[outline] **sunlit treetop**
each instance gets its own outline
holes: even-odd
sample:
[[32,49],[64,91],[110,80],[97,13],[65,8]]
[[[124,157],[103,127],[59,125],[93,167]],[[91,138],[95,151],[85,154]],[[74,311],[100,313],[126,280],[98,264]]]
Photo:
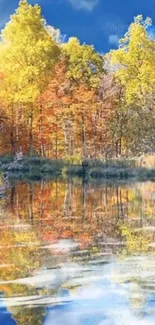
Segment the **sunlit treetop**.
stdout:
[[148,18],[144,21],[141,15],[136,17],[134,21],[130,26],[124,38],[120,40],[120,45],[119,49],[111,52],[111,61],[113,65],[118,67],[116,75],[125,87],[126,91],[126,98],[128,103],[132,102],[138,98],[142,100],[147,94],[152,92],[155,82],[155,58],[154,54],[155,48],[155,43],[150,37],[148,31],[149,26],[151,26],[151,20],[152,19]]
[[6,77],[7,84],[12,87],[14,94],[11,99],[16,102],[17,101],[32,102],[39,96],[40,92],[46,83],[48,75],[51,71],[58,59],[60,54],[60,49],[57,43],[56,43],[47,29],[46,22],[41,14],[41,9],[39,5],[31,6],[27,0],[21,0],[18,8],[7,24],[2,32],[1,39],[2,39],[0,47],[0,70]]
[[120,47],[129,46],[131,42],[131,37],[134,35],[132,35],[135,31],[136,28],[138,33],[139,30],[139,36],[144,33],[146,33],[148,32],[148,28],[152,25],[152,21],[151,18],[148,17],[144,20],[142,15],[139,15],[134,18],[134,22],[130,25],[127,32],[124,37],[125,38],[120,39],[119,43]]
[[84,44],[81,45],[79,40],[77,38],[73,37],[69,39],[68,43],[66,43],[62,45],[64,52],[68,59],[68,74],[69,76],[72,80],[80,82],[84,82],[92,86],[96,86],[98,83],[100,79],[101,75],[104,71],[103,64],[104,61],[102,56],[100,54],[96,52],[93,46],[91,46]]

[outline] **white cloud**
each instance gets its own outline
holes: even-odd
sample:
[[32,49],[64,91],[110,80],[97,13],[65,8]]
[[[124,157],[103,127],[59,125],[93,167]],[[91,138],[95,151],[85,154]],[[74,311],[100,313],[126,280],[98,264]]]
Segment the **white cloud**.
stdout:
[[118,45],[119,40],[119,36],[116,34],[111,34],[110,36],[109,34],[108,40],[109,44],[117,46],[115,45]]
[[100,0],[68,0],[72,5],[75,9],[83,9],[91,12],[91,10],[92,12],[97,5],[98,5],[99,1]]
[[109,15],[104,13],[99,16],[96,22],[97,29],[98,28],[103,34],[104,35],[109,37],[112,35],[118,35],[119,38],[121,38],[127,30],[128,27],[126,23],[121,19],[118,16],[110,14]]

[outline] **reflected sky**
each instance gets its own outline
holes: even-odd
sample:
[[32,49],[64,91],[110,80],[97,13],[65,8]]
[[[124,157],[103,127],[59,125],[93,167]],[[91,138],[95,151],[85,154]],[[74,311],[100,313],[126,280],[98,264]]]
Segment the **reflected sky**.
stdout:
[[50,182],[27,182],[11,181],[6,197],[2,198],[0,202],[0,234],[1,238],[0,247],[0,325],[10,325],[14,324],[29,325],[37,324],[44,325],[57,325],[61,324],[68,325],[145,325],[154,324],[155,316],[154,306],[155,302],[155,224],[154,220],[155,210],[154,200],[155,184],[151,182],[128,184],[85,184],[79,181],[61,182],[57,181]]

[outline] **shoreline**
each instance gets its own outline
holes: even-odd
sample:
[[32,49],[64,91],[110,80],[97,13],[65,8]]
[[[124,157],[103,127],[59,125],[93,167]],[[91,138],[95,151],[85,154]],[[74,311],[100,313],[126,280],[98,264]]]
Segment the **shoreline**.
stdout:
[[19,160],[16,160],[12,157],[2,156],[4,157],[0,157],[0,171],[8,174],[8,177],[20,179],[26,177],[26,178],[35,179],[50,178],[60,178],[64,179],[71,178],[76,178],[76,177],[87,180],[98,180],[102,181],[107,180],[111,180],[115,181],[122,180],[126,180],[141,181],[150,180],[155,181],[155,168],[138,167],[134,166],[134,162],[130,160],[120,161],[122,160],[113,160],[106,162],[99,160],[92,160],[86,161],[81,164],[77,164],[69,163],[64,160],[57,160],[45,158],[37,156],[29,157],[26,156]]

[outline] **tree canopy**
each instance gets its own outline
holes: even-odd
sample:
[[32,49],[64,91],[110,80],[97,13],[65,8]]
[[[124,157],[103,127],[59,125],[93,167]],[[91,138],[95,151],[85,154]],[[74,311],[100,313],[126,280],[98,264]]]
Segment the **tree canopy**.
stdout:
[[17,9],[1,32],[0,51],[0,106],[1,110],[0,117],[1,130],[0,137],[0,148],[1,154],[10,154],[15,155],[20,149],[25,155],[33,153],[56,159],[63,158],[78,161],[87,158],[116,157],[120,155],[127,156],[140,154],[145,151],[152,151],[154,146],[155,96],[154,98],[155,84],[155,41],[150,37],[149,30],[152,22],[150,18],[143,19],[142,14],[136,17],[124,37],[120,40],[118,49],[111,51],[104,56],[96,51],[93,45],[81,44],[79,38],[73,37],[65,42],[60,31],[53,26],[47,25],[40,6],[31,4],[26,0],[21,0]]

